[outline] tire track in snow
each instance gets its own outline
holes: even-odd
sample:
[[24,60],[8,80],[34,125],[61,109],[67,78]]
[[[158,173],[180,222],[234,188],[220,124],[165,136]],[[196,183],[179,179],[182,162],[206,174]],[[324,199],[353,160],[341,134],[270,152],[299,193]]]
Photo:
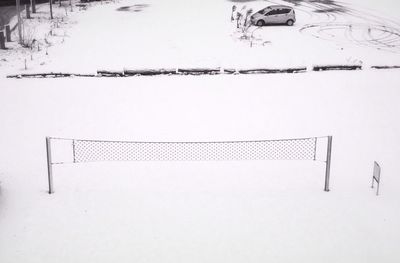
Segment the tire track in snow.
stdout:
[[[325,18],[318,17],[324,22],[318,22],[307,24],[298,30],[302,33],[310,35],[316,38],[332,41],[341,44],[354,44],[358,46],[363,46],[396,53],[400,53],[400,23],[394,20],[383,18],[370,12],[358,10],[347,4],[335,1],[336,5],[330,6],[326,4],[311,2],[308,0],[301,2],[301,6],[313,12],[326,14]],[[347,21],[339,23],[333,23],[339,19]],[[336,7],[338,10],[331,9]]]

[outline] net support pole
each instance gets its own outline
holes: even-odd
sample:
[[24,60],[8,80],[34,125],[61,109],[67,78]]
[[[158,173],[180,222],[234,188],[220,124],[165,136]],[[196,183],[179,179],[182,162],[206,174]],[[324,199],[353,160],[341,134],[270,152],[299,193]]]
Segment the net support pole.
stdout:
[[329,187],[330,173],[331,160],[332,142],[332,136],[328,136],[327,148],[326,165],[325,180],[325,184],[324,191],[330,191]]
[[46,137],[46,143],[47,161],[48,179],[48,185],[49,189],[48,193],[50,194],[54,193],[53,182],[53,175],[52,166],[51,149],[51,139],[50,137]]

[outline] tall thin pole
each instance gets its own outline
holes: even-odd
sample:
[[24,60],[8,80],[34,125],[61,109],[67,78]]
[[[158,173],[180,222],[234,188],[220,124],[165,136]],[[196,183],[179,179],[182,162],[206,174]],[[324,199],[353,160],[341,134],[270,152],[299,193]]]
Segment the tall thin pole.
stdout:
[[6,40],[7,42],[11,42],[11,29],[9,24],[5,26],[6,34]]
[[30,0],[31,2],[32,9],[32,13],[36,13],[36,0]]
[[0,49],[6,49],[5,43],[6,39],[4,35],[3,31],[0,31]]
[[379,181],[377,185],[377,190],[376,195],[378,196],[379,195],[379,191],[380,183]]
[[316,159],[317,145],[318,139],[316,138],[314,138],[314,154],[313,158],[314,162]]
[[26,17],[27,19],[31,19],[30,10],[30,5],[26,4],[25,7],[26,13]]
[[46,137],[46,145],[47,159],[48,177],[48,185],[49,189],[48,193],[50,194],[54,193],[53,183],[52,166],[51,149],[51,139],[50,137]]
[[49,0],[50,6],[50,19],[53,19],[53,14],[52,1],[54,0]]
[[332,142],[332,136],[328,136],[327,151],[326,165],[325,180],[325,186],[324,191],[330,191],[329,187],[330,173],[331,160]]
[[18,24],[17,23],[18,28],[18,32],[19,42],[21,45],[23,41],[22,40],[22,31],[21,22],[22,24],[20,13],[20,0],[16,0],[16,4]]
[[73,154],[73,163],[76,163],[76,155],[75,144],[75,140],[72,140]]

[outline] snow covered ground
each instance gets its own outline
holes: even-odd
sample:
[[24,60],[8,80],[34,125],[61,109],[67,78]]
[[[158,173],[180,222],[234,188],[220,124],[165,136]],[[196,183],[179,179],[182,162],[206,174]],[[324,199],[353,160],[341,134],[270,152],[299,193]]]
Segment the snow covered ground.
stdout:
[[[192,261],[200,262],[273,260],[277,262],[306,261],[344,262],[348,261],[395,262],[400,258],[396,249],[400,233],[399,179],[397,166],[400,148],[398,116],[400,109],[396,100],[398,96],[398,75],[393,71],[366,71],[343,73],[314,73],[280,76],[282,75],[131,78],[107,79],[3,80],[1,107],[2,130],[0,159],[2,178],[0,247],[2,262],[53,262],[119,261],[124,262]],[[44,139],[46,135],[101,139],[140,140],[230,140],[301,137],[328,134],[334,135],[332,170],[332,192],[323,192],[324,164],[311,162],[239,162],[163,163],[101,163],[59,166],[55,168],[55,195],[47,195],[46,167]],[[381,196],[377,197],[370,187],[373,160],[379,161],[383,168]]]
[[[147,68],[196,66],[201,67],[269,67],[306,66],[318,64],[362,64],[367,67],[371,65],[392,65],[398,63],[400,56],[400,24],[396,10],[397,3],[382,2],[376,11],[370,9],[372,5],[352,3],[340,2],[332,4],[317,5],[311,1],[296,5],[283,1],[249,1],[244,4],[227,1],[162,1],[148,0],[144,2],[136,0],[114,2],[92,5],[83,15],[76,9],[66,18],[72,22],[79,21],[79,26],[54,28],[54,37],[47,36],[50,46],[39,51],[19,56],[20,62],[4,66],[3,72],[8,73],[38,71],[94,72],[99,69]],[[250,27],[244,40],[242,31],[236,29],[235,22],[230,23],[232,5],[236,3],[239,11],[251,8],[255,11],[275,2],[295,6],[297,21],[293,27],[279,26],[258,28]],[[51,29],[42,27],[38,32],[41,38]],[[20,57],[26,57],[28,70],[24,70],[24,60]],[[248,39],[252,34],[254,38],[252,48]],[[61,8],[59,21],[65,9]]]
[[[248,42],[240,40],[234,24],[229,21],[232,1],[150,1],[123,1],[94,6],[70,19],[79,22],[67,30],[68,39],[49,48],[47,56],[38,52],[28,70],[23,70],[12,53],[7,53],[7,62],[1,65],[0,94],[0,262],[261,262],[399,262],[400,256],[397,247],[400,240],[400,180],[398,176],[398,158],[400,154],[399,89],[400,80],[398,70],[374,70],[366,68],[361,71],[309,72],[301,74],[136,77],[120,78],[8,79],[3,75],[15,73],[56,71],[93,72],[100,68],[110,69],[189,66],[248,67],[351,63],[400,65],[398,46],[377,49],[376,44],[361,45],[340,36],[343,24],[352,19],[359,25],[372,22],[342,14],[329,18],[342,25],[331,32],[339,41],[317,38],[310,32],[299,31],[310,24],[326,24],[327,15],[311,11],[310,5],[299,6],[298,20],[294,27],[267,27],[257,30],[258,38],[271,42],[263,45],[258,42],[251,49]],[[245,140],[307,137],[333,134],[333,149],[330,193],[323,191],[325,163],[293,161],[98,163],[55,166],[55,195],[47,195],[47,181],[45,136],[114,140],[169,141]],[[386,1],[387,5],[361,2],[340,3],[382,17],[379,22],[396,29],[396,2]],[[370,187],[374,159],[382,165],[381,195],[377,197]],[[249,1],[246,6],[263,7],[267,2]]]

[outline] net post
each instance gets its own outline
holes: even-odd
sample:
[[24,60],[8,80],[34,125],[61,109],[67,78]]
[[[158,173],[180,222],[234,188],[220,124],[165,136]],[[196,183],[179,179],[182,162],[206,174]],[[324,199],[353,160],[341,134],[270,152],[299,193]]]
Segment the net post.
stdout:
[[316,161],[316,157],[317,147],[317,143],[318,139],[316,136],[314,139],[314,153],[313,160]]
[[76,155],[75,144],[75,140],[72,140],[72,144],[73,156],[73,163],[76,163]]
[[46,143],[47,161],[48,179],[48,185],[49,189],[48,193],[50,194],[54,193],[53,182],[53,175],[52,166],[51,149],[51,139],[50,137],[46,137]]
[[332,142],[332,136],[328,136],[327,149],[326,163],[325,180],[325,184],[324,191],[330,191],[329,187],[330,173],[331,160]]

